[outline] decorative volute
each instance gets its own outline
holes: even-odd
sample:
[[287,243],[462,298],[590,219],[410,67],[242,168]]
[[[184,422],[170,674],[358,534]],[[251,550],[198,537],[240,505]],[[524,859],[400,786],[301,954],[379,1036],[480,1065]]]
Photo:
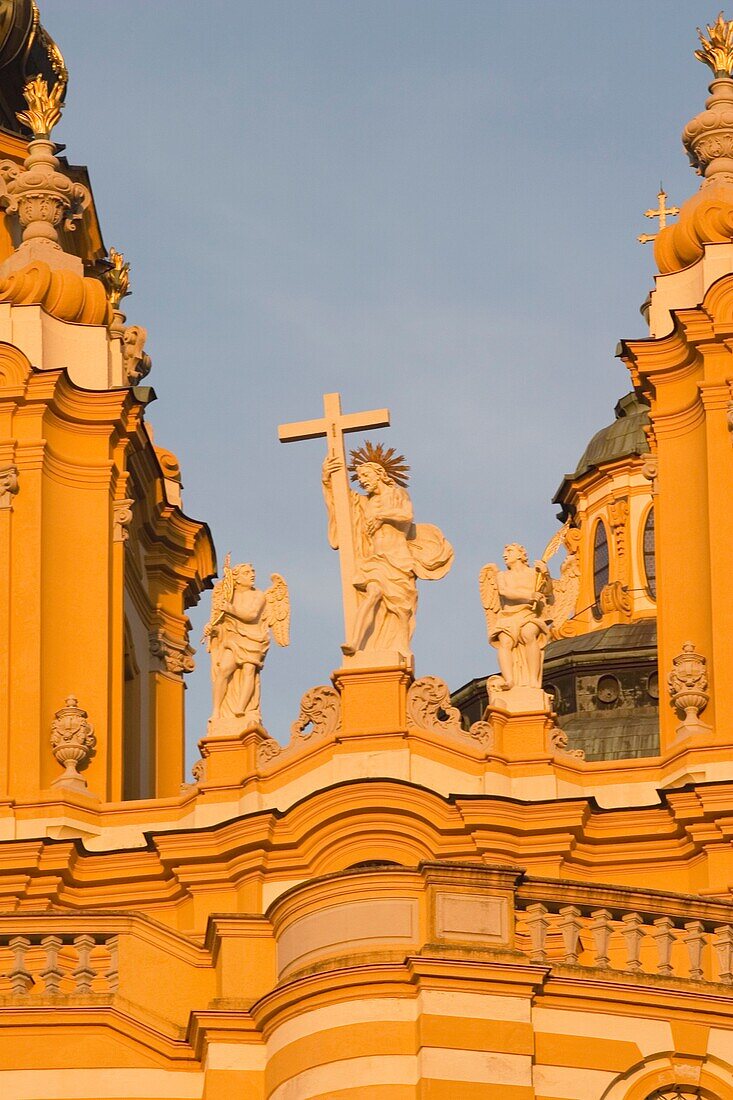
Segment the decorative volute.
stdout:
[[707,36],[698,29],[701,46],[694,55],[713,70],[714,76],[705,110],[689,122],[683,131],[682,140],[693,168],[704,178],[700,191],[683,205],[677,223],[662,230],[656,237],[655,256],[660,272],[669,273],[687,267],[703,256],[703,244],[730,242],[733,234],[733,21],[726,21],[721,13],[715,23],[706,28]]

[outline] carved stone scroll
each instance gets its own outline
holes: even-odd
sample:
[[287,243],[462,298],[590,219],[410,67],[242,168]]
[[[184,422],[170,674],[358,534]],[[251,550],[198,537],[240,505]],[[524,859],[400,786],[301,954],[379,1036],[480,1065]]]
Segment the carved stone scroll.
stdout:
[[581,760],[585,760],[585,751],[582,749],[570,749],[567,735],[561,728],[554,728],[550,735],[550,741],[553,753],[572,757]]
[[462,733],[460,711],[451,704],[449,688],[440,677],[428,676],[417,680],[409,687],[407,698],[407,712],[408,722],[419,728],[437,732],[446,731],[454,733]]
[[494,736],[490,722],[481,721],[474,723],[467,731],[462,727],[460,710],[452,705],[449,690],[445,682],[440,677],[428,676],[417,680],[409,687],[407,698],[407,722],[417,728],[439,733],[445,732],[463,737],[469,736],[479,743],[483,749],[488,750],[493,746]]
[[308,690],[302,697],[298,718],[291,724],[291,736],[295,739],[308,739],[313,736],[322,737],[329,736],[339,730],[341,721],[340,696],[333,687],[322,685]]
[[11,510],[13,497],[18,494],[19,488],[18,471],[14,464],[0,469],[0,510]]
[[172,642],[162,631],[150,633],[150,650],[151,656],[158,659],[162,670],[174,675],[180,675],[192,672],[196,666],[193,657],[193,650],[185,643]]
[[602,612],[606,614],[616,611],[619,611],[626,615],[630,614],[632,607],[631,599],[627,587],[622,581],[618,580],[610,583],[604,586],[600,593],[599,600]]
[[469,727],[468,734],[478,742],[482,747],[488,751],[494,746],[494,733],[491,724],[486,721],[477,721]]
[[658,461],[655,455],[649,454],[644,461],[641,470],[642,476],[646,478],[651,484],[652,495],[656,495],[658,490],[657,486],[658,470]]
[[129,528],[132,522],[133,517],[132,506],[134,501],[130,499],[123,499],[114,501],[113,508],[113,540],[115,543],[126,542],[129,536]]

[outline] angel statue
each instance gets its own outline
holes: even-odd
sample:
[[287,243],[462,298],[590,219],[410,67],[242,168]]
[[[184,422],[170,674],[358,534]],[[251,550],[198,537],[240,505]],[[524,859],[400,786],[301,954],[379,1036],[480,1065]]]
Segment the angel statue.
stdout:
[[244,563],[231,568],[231,554],[226,555],[222,578],[213,589],[211,618],[204,630],[203,641],[212,657],[213,719],[230,718],[244,719],[248,726],[262,725],[260,706],[260,674],[270,642],[270,630],[279,646],[289,645],[290,605],[288,587],[283,577],[275,572],[271,577],[272,586],[264,592],[255,588],[255,572],[252,564]]
[[[541,559],[530,566],[525,548],[515,542],[505,546],[503,558],[507,568],[501,571],[494,563],[486,564],[480,572],[479,583],[482,602],[485,610],[489,642],[497,649],[501,683],[497,685],[506,690],[516,687],[541,688],[544,650],[551,633],[556,633],[574,613],[578,595],[579,577],[575,559],[578,541],[578,532],[570,528],[569,521],[551,539]],[[547,564],[564,541],[568,554],[558,581],[551,578]]]
[[[398,653],[403,659],[411,660],[411,639],[414,629],[418,598],[417,579],[438,580],[447,574],[453,562],[453,549],[438,528],[430,524],[414,524],[412,503],[406,487],[410,470],[403,456],[367,441],[361,449],[351,451],[350,474],[364,492],[350,491],[355,566],[353,584],[358,599],[352,634],[340,648],[348,657],[361,652],[376,654]],[[339,548],[332,478],[342,470],[342,459],[337,456],[325,459],[322,479],[324,496],[329,519],[329,542],[333,548]]]

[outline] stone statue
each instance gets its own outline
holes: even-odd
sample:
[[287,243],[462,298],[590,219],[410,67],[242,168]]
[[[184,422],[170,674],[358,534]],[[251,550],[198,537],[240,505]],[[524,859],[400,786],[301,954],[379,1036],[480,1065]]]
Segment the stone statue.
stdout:
[[[453,550],[439,529],[431,525],[414,525],[412,503],[406,488],[409,469],[402,455],[367,442],[364,447],[351,452],[350,474],[364,492],[350,491],[350,511],[354,550],[354,570],[351,581],[356,594],[356,610],[351,635],[341,647],[346,657],[361,653],[397,654],[411,662],[411,644],[418,598],[416,578],[436,580],[446,575],[453,563]],[[334,503],[333,479],[344,469],[340,457],[331,455],[324,462],[322,479],[324,496],[329,518],[329,541],[332,548],[339,549],[339,534]]]
[[566,524],[550,541],[542,558],[530,566],[525,548],[517,543],[508,544],[503,551],[506,570],[501,570],[493,563],[486,564],[480,574],[479,585],[486,618],[489,642],[497,649],[501,689],[524,688],[541,688],[544,650],[552,629],[556,631],[574,614],[579,585],[579,571],[573,567],[564,568],[560,579],[553,582],[546,564],[564,540],[571,558],[577,551],[577,533]]
[[260,674],[270,642],[270,630],[280,647],[289,645],[290,606],[288,586],[282,576],[272,573],[272,586],[265,592],[255,589],[255,572],[251,564],[244,563],[231,568],[231,554],[225,560],[223,576],[213,590],[211,618],[204,631],[204,641],[212,657],[213,719],[228,718],[243,719],[247,726],[262,726],[260,706]]
[[152,363],[150,356],[143,350],[147,339],[147,331],[143,326],[133,325],[125,328],[123,332],[122,347],[123,364],[127,383],[132,386],[136,386],[151,371]]

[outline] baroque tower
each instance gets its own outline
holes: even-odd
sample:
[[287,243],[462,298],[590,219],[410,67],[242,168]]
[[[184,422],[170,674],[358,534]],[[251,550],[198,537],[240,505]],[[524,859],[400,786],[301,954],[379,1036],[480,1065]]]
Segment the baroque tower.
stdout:
[[122,313],[131,273],[122,253],[105,247],[86,171],[63,158],[51,135],[63,110],[67,69],[32,0],[12,0],[0,9],[0,1015],[0,1095],[22,1100],[449,1100],[733,1100],[733,732],[733,620],[725,582],[733,570],[733,447],[733,25],[721,17],[702,36],[698,57],[714,70],[709,101],[683,134],[702,186],[656,239],[657,278],[646,309],[649,335],[618,346],[633,386],[556,493],[561,519],[536,563],[515,542],[481,571],[479,592],[500,672],[453,694],[439,675],[416,676],[411,647],[420,582],[443,579],[454,552],[440,528],[413,514],[408,464],[397,450],[366,440],[346,457],[344,435],[389,425],[388,409],[345,413],[336,393],[324,397],[323,416],[280,427],[281,441],[326,440],[321,483],[310,488],[325,500],[324,537],[339,554],[345,631],[340,653],[323,655],[323,682],[307,690],[289,731],[266,730],[258,691],[270,638],[288,644],[289,586],[277,573],[263,593],[251,565],[224,563],[208,625],[215,699],[191,782],[183,781],[184,677],[193,664],[186,613],[216,576],[210,531],[183,511],[179,462],[154,439],[145,419],[152,392],[146,327]]

